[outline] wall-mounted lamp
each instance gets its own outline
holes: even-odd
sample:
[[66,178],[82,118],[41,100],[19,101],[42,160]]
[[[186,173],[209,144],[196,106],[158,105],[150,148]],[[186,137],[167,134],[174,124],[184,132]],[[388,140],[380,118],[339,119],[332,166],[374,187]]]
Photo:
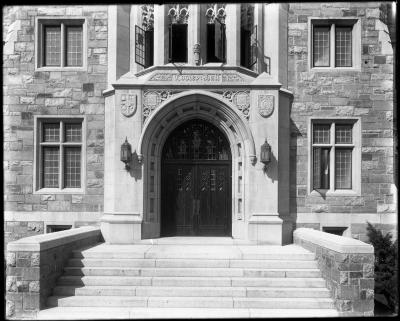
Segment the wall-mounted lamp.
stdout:
[[271,147],[268,143],[266,138],[265,140],[265,143],[261,146],[260,157],[260,161],[266,165],[271,162]]
[[127,136],[125,141],[121,146],[121,152],[120,157],[121,161],[125,163],[125,169],[128,170],[130,169],[130,164],[129,166],[132,157],[131,148],[131,146],[127,140]]

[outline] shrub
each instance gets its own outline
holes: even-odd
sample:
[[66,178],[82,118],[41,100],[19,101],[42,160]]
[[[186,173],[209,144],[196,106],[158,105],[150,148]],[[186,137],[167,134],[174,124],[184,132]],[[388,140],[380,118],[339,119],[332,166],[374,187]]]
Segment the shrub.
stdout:
[[374,246],[375,258],[375,294],[382,294],[385,298],[391,311],[398,314],[398,300],[397,277],[397,259],[398,255],[397,240],[392,242],[392,237],[391,233],[383,234],[381,230],[376,229],[373,225],[367,222],[367,236],[369,237],[370,243]]

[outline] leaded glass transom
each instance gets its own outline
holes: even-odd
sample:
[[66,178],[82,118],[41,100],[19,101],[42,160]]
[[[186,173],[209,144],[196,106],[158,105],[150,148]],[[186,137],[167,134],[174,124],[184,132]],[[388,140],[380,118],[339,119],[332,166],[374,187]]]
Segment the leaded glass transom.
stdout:
[[181,125],[175,129],[165,143],[163,151],[163,158],[166,160],[230,160],[230,151],[228,142],[221,132],[214,126],[202,120],[192,120]]

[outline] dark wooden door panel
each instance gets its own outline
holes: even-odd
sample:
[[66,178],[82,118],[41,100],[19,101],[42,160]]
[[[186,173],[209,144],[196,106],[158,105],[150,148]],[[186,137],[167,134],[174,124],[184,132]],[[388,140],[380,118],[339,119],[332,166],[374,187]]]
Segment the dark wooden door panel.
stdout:
[[202,120],[191,120],[177,127],[171,134],[164,145],[162,157],[162,170],[161,231],[162,235],[231,235],[231,189],[230,185],[231,166],[229,145],[223,134],[214,126]]

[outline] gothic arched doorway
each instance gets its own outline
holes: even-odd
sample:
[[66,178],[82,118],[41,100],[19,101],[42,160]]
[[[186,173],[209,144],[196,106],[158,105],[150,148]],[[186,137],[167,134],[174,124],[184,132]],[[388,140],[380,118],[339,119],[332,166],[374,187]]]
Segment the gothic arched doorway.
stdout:
[[231,236],[231,168],[232,164],[230,147],[228,141],[218,128],[203,120],[195,119],[183,123],[173,130],[165,142],[162,154],[161,183],[162,190],[161,201],[161,236],[184,235]]

